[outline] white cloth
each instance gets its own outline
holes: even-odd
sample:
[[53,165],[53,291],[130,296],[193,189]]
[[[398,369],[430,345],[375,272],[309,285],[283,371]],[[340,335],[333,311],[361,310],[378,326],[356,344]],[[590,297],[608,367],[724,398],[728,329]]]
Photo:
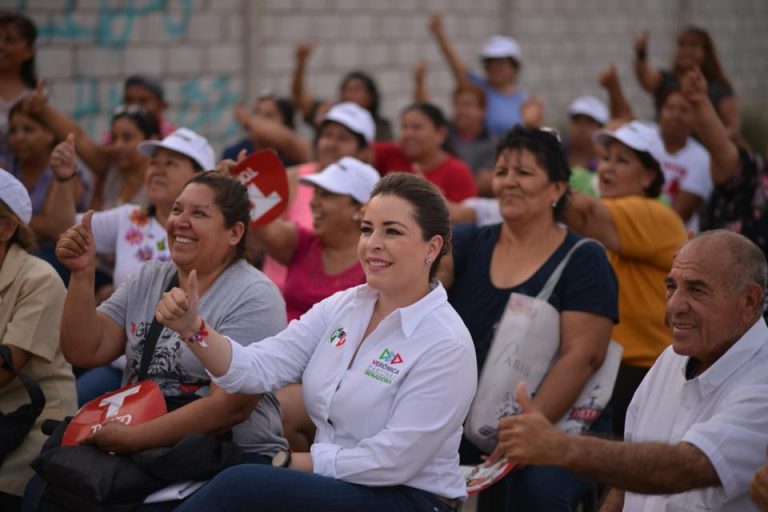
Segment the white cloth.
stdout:
[[[674,154],[667,151],[659,134],[658,148],[654,155],[659,162],[664,174],[665,182],[662,191],[673,201],[681,190],[700,197],[704,203],[709,199],[714,187],[710,172],[710,156],[707,150],[693,138],[689,137],[685,146]],[[694,213],[686,224],[687,229],[699,232],[699,213]]]
[[757,510],[748,497],[749,483],[756,470],[765,462],[765,449],[768,441],[768,329],[762,317],[722,356],[709,368],[693,379],[686,381],[685,372],[689,358],[675,354],[671,346],[664,351],[638,388],[629,407],[626,418],[625,439],[630,442],[690,443],[700,449],[709,459],[721,480],[722,486],[694,490],[672,495],[647,495],[625,493],[624,511],[658,511],[707,510],[729,512]]
[[[155,216],[148,215],[146,207],[127,204],[111,209],[95,213],[92,218],[92,227],[97,254],[115,255],[115,264],[113,276],[113,282],[116,289],[130,275],[141,268],[148,261],[170,261],[170,252],[168,248],[166,229],[157,221]],[[76,219],[77,224],[81,222],[82,214],[77,214]]]
[[475,224],[479,227],[501,223],[503,219],[500,213],[499,204],[499,200],[495,198],[472,197],[461,201],[463,205],[473,209],[476,217]]
[[470,335],[458,315],[448,303],[445,289],[437,283],[430,293],[412,305],[395,311],[381,321],[363,342],[350,368],[350,363],[369,323],[379,293],[365,284],[340,292],[317,304],[280,334],[247,347],[232,343],[233,357],[228,372],[213,382],[230,392],[262,393],[280,388],[289,383],[302,382],[304,402],[317,431],[311,453],[315,473],[353,483],[371,486],[407,485],[449,498],[466,497],[466,487],[459,468],[458,448],[464,420],[475,392],[477,381],[475,353]]

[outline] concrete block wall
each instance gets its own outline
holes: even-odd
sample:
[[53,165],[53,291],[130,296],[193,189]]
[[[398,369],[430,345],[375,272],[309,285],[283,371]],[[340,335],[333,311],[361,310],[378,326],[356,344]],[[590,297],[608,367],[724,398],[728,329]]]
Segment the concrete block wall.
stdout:
[[75,116],[94,135],[106,129],[110,112],[120,102],[122,81],[129,73],[146,72],[161,75],[165,80],[169,104],[168,118],[176,124],[189,126],[210,136],[218,152],[240,132],[232,117],[232,106],[241,99],[251,101],[264,89],[288,95],[296,45],[301,42],[315,42],[307,77],[307,89],[318,97],[337,97],[340,77],[349,70],[362,69],[374,75],[383,94],[382,112],[396,124],[400,109],[412,99],[412,68],[420,59],[427,59],[430,92],[436,103],[448,109],[453,82],[448,69],[426,27],[431,13],[444,12],[446,30],[463,58],[474,67],[479,67],[477,56],[487,36],[499,32],[518,38],[524,56],[520,87],[540,95],[546,103],[546,124],[562,126],[569,101],[579,95],[589,93],[604,97],[594,78],[610,62],[616,63],[629,98],[638,115],[652,116],[651,99],[639,89],[631,70],[633,35],[646,28],[650,33],[649,59],[657,66],[667,66],[675,49],[674,32],[685,23],[698,23],[712,32],[727,73],[733,82],[746,113],[768,109],[768,4],[763,0],[643,0],[333,0],[150,0],[117,2],[102,0],[0,0],[0,7],[22,10],[37,22],[41,33],[38,56],[40,73],[46,80],[56,105]]

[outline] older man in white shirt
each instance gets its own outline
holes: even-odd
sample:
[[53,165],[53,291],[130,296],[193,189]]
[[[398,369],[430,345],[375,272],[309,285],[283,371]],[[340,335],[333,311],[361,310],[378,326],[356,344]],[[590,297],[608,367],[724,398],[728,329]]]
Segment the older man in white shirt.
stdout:
[[668,294],[666,319],[672,334],[672,345],[661,355],[636,392],[626,416],[625,442],[562,434],[554,429],[528,400],[523,386],[518,391],[524,414],[500,421],[500,452],[518,463],[558,465],[612,486],[600,512],[627,511],[674,511],[693,510],[742,511],[757,510],[748,497],[750,480],[764,460],[764,447],[768,439],[768,327],[761,316],[768,271],[764,253],[747,238],[728,231],[706,232],[684,245],[678,252],[666,281]]

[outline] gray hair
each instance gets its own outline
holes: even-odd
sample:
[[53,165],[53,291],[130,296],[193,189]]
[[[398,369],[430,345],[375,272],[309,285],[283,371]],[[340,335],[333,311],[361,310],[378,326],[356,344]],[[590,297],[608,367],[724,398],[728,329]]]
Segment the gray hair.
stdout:
[[685,246],[695,244],[699,241],[715,241],[720,242],[728,248],[731,259],[731,277],[729,282],[732,293],[739,293],[745,290],[750,284],[756,284],[765,292],[768,282],[768,263],[762,250],[753,242],[741,234],[722,229],[701,232],[692,240],[686,243]]

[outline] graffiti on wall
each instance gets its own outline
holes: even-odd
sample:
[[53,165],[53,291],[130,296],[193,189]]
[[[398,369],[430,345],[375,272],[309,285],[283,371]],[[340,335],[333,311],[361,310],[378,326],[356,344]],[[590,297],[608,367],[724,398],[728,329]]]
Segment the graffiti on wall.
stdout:
[[[161,20],[160,29],[165,31],[171,45],[187,33],[193,6],[193,0],[125,0],[115,7],[115,1],[99,0],[98,7],[83,10],[76,0],[65,0],[60,14],[47,16],[43,21],[38,21],[38,30],[41,40],[67,44],[84,43],[119,52],[138,37],[141,19],[151,15]],[[234,75],[215,74],[187,77],[181,81],[177,96],[169,98],[168,119],[178,126],[185,126],[205,134],[215,146],[229,142],[240,132],[233,115],[233,108],[239,100],[241,93],[233,85]],[[122,101],[122,77],[91,77],[83,75],[75,78],[72,115],[90,135],[97,136],[106,128],[103,124]],[[30,0],[16,0],[17,9],[28,14],[35,14],[35,2]],[[55,90],[57,83],[53,80],[48,83]],[[45,70],[39,70],[41,75],[45,76]]]

